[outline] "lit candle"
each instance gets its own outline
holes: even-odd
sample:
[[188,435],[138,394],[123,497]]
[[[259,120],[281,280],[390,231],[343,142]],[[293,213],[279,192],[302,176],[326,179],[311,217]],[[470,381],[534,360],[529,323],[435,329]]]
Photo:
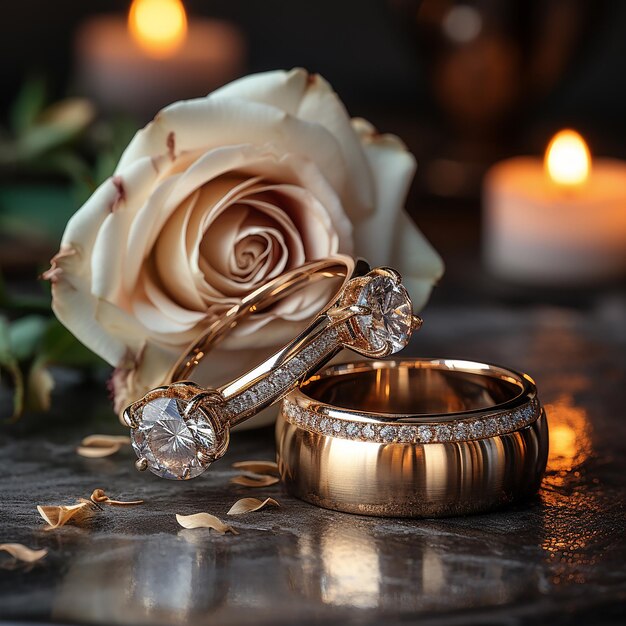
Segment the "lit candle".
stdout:
[[76,36],[76,57],[78,84],[84,94],[90,96],[105,109],[135,113],[143,117],[151,115],[170,102],[180,99],[201,96],[240,75],[244,71],[245,49],[242,35],[236,27],[226,22],[210,19],[193,18],[188,20],[181,0],[133,0],[127,19],[120,15],[106,15],[93,18],[81,26]]
[[487,174],[484,186],[484,256],[488,269],[495,275],[515,282],[551,286],[575,286],[607,281],[626,275],[626,163],[610,159],[592,159],[582,136],[571,130],[563,130],[549,142],[543,165],[538,158],[519,157],[496,164]]

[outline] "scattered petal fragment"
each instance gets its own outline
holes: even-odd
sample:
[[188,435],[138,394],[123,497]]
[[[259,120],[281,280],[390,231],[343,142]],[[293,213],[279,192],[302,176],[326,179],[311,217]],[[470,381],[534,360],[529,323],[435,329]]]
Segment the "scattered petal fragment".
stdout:
[[201,528],[209,528],[221,534],[229,532],[236,535],[239,534],[235,529],[221,521],[220,519],[215,516],[205,512],[189,515],[181,515],[177,514],[176,518],[179,524],[184,528],[190,529]]
[[280,507],[280,504],[274,499],[269,497],[264,500],[262,500],[255,498],[249,497],[247,498],[243,498],[234,503],[226,515],[239,515],[260,510],[266,507]]
[[65,525],[70,521],[74,524],[79,524],[92,515],[93,511],[93,506],[91,502],[87,500],[83,500],[73,505],[52,505],[44,506],[38,505],[37,510],[42,517],[48,524],[46,530],[55,529]]
[[112,505],[135,505],[142,504],[144,500],[122,501],[114,500],[109,497],[102,489],[95,489],[90,497],[91,501],[97,504],[102,503]]
[[259,474],[268,474],[277,476],[279,475],[277,462],[269,461],[256,460],[254,461],[241,461],[232,464],[232,467],[238,469]]
[[48,554],[48,550],[44,548],[44,549],[35,550],[19,543],[5,543],[0,545],[0,551],[5,551],[17,560],[27,563],[33,563],[43,558]]
[[127,436],[122,436],[96,434],[85,437],[81,442],[81,445],[75,450],[81,456],[89,458],[101,458],[112,455],[119,451],[123,445],[130,445],[130,438]]
[[279,482],[280,478],[273,476],[251,473],[248,475],[242,475],[231,478],[230,482],[237,485],[255,488],[271,486]]

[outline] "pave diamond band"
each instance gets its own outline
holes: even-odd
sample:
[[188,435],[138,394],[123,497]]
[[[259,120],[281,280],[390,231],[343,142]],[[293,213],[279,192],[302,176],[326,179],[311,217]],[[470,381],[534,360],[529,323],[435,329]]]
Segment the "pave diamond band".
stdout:
[[[310,263],[271,281],[245,298],[211,326],[183,355],[167,377],[170,383],[151,391],[124,411],[123,420],[131,429],[131,440],[138,457],[137,469],[147,469],[164,478],[187,479],[199,475],[226,452],[231,427],[281,399],[321,367],[343,348],[349,348],[361,355],[375,357],[393,354],[407,345],[413,331],[421,326],[421,320],[413,315],[411,301],[396,271],[386,268],[369,269],[362,261],[356,264],[348,257],[339,257]],[[326,307],[318,314],[304,332],[257,367],[218,389],[206,389],[185,380],[208,354],[238,323],[319,279],[343,276],[342,286]]]
[[348,439],[381,443],[440,443],[473,441],[514,432],[534,422],[540,417],[541,407],[536,399],[521,408],[488,416],[481,416],[449,424],[427,423],[413,425],[402,422],[394,423],[372,424],[367,416],[363,415],[363,421],[349,421],[344,418],[338,418],[321,414],[313,410],[301,407],[286,398],[282,407],[282,413],[287,421],[311,432]]
[[498,507],[534,493],[542,477],[547,458],[548,438],[546,417],[537,396],[535,384],[529,376],[489,364],[447,359],[411,359],[390,361],[362,361],[331,366],[323,369],[284,399],[276,428],[277,451],[281,476],[288,490],[294,495],[319,506],[354,513],[390,516],[441,516],[471,513]]

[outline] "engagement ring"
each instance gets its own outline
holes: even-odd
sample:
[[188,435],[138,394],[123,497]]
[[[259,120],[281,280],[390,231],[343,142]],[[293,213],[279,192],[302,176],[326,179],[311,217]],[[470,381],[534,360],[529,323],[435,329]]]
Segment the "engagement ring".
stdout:
[[[211,326],[184,354],[169,375],[170,384],[152,390],[124,411],[123,419],[131,429],[132,445],[138,457],[137,469],[148,469],[159,476],[171,479],[188,479],[199,475],[224,454],[228,446],[230,428],[278,401],[320,368],[344,347],[364,356],[378,358],[398,352],[407,345],[413,331],[421,327],[421,320],[413,315],[412,303],[398,273],[388,268],[369,269],[363,261],[356,264],[348,257],[338,256],[325,260],[312,262],[271,281],[245,298]],[[339,276],[345,277],[341,289],[298,337],[252,370],[216,389],[206,389],[185,380],[199,363],[242,320],[316,281]]]

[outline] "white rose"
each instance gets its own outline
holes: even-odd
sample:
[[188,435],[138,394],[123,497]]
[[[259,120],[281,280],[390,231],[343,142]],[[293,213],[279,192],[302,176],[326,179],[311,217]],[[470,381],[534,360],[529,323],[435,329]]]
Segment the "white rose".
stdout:
[[[116,411],[159,384],[185,347],[220,313],[265,281],[303,263],[339,252],[364,257],[373,265],[387,264],[399,269],[419,310],[444,269],[439,257],[406,214],[403,205],[415,168],[415,160],[398,137],[378,134],[365,120],[350,119],[342,103],[324,79],[298,69],[258,74],[235,81],[204,98],[175,103],[161,111],[130,143],[111,178],[104,182],[68,222],[59,251],[46,275],[52,281],[53,309],[59,319],[82,342],[116,368],[112,383]],[[284,344],[322,305],[320,293],[292,298],[238,328],[199,372],[197,381],[206,385],[220,384],[250,368],[260,357],[259,350]]]

